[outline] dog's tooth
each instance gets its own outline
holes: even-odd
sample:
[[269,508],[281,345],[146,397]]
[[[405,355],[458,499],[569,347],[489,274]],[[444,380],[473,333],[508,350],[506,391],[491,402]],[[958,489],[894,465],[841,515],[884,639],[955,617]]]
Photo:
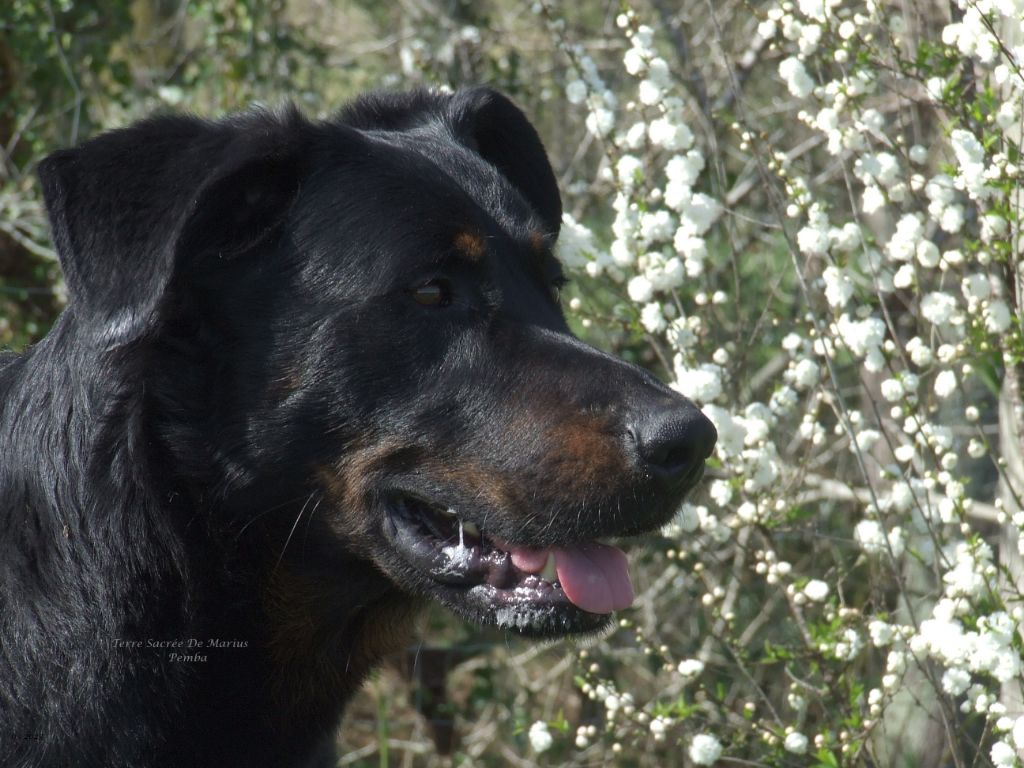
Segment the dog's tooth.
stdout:
[[460,524],[465,532],[465,533],[475,537],[479,537],[480,533],[477,525],[471,522],[464,522]]
[[542,570],[540,573],[540,577],[545,581],[554,582],[557,580],[557,574],[555,564],[555,557],[554,553],[549,553],[548,557]]
[[448,508],[441,513],[445,515],[445,516],[454,517],[452,518],[457,517],[457,515],[456,511],[452,508]]

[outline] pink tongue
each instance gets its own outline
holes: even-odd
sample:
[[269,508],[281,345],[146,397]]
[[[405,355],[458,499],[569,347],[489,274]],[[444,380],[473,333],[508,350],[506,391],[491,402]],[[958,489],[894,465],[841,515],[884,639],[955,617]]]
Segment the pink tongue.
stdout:
[[527,573],[539,573],[544,567],[551,550],[530,549],[523,547],[513,547],[506,545],[501,547],[507,549],[510,553],[513,565],[518,569]]
[[560,583],[570,601],[585,611],[601,614],[627,608],[632,604],[634,596],[628,572],[628,562],[624,553],[618,548],[595,543],[590,543],[575,549],[555,549],[556,572]]
[[509,549],[513,563],[518,569],[530,573],[536,573],[542,570],[550,552],[554,552],[557,577],[567,597],[574,605],[588,612],[602,614],[626,608],[632,604],[634,595],[628,572],[628,563],[625,555],[619,548],[595,543],[588,543],[572,549],[537,550],[513,547]]

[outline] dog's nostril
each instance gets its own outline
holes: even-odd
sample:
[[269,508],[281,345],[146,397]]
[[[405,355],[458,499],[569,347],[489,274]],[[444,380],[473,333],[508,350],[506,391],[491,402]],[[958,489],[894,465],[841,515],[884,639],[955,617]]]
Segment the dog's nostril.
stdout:
[[685,441],[677,444],[669,443],[663,446],[659,446],[649,460],[650,463],[669,471],[677,467],[681,468],[690,465],[693,461],[691,446]]
[[642,467],[666,479],[673,479],[685,477],[710,456],[717,440],[717,433],[712,423],[694,406],[681,407],[673,407],[655,411],[638,418],[629,427],[627,431],[635,443],[638,459]]

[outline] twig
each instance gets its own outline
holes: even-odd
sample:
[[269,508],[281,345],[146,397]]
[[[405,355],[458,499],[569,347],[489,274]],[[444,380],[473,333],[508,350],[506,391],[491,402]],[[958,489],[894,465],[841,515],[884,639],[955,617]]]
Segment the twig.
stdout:
[[77,143],[78,139],[81,110],[83,99],[82,93],[67,58],[56,22],[51,0],[46,0],[46,8],[50,26],[50,31],[53,36],[61,67],[74,93],[74,110],[70,140],[72,145]]
[[672,10],[664,0],[652,0],[652,4],[660,16],[662,24],[681,64],[684,75],[683,80],[688,83],[688,87],[698,104],[706,119],[711,123],[711,112],[706,84],[699,70],[694,64],[692,58],[688,40],[689,35],[684,23],[679,18],[674,18]]

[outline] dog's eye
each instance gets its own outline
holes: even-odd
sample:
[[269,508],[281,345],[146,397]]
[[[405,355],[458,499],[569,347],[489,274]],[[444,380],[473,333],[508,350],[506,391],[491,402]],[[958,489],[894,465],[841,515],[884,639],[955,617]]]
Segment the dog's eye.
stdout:
[[447,281],[440,279],[434,279],[411,290],[413,299],[418,303],[424,306],[447,306],[450,302],[451,294],[450,285]]

